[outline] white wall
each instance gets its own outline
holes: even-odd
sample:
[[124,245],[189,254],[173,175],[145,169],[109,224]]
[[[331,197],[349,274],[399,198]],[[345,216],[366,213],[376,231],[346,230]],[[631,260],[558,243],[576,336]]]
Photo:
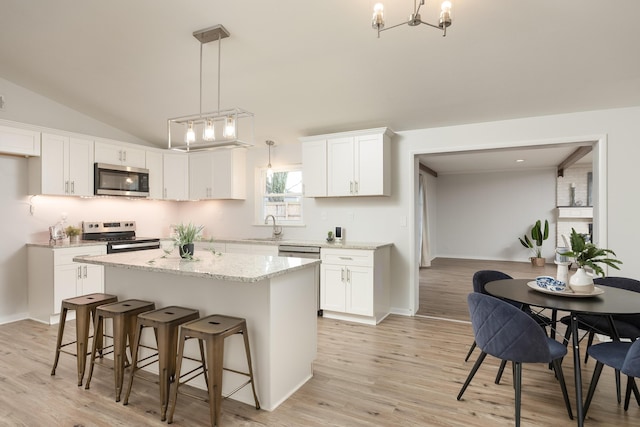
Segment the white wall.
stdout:
[[[439,175],[437,179],[437,191],[438,203],[435,224],[438,231],[435,250],[436,257],[498,260],[517,261],[525,261],[533,254],[520,244],[517,238],[528,232],[537,219],[549,221],[550,232],[549,239],[543,243],[542,255],[552,260],[555,244],[555,190],[556,186],[555,169],[514,171],[512,172],[491,172],[468,174],[457,174]],[[510,220],[505,220],[507,214]]]

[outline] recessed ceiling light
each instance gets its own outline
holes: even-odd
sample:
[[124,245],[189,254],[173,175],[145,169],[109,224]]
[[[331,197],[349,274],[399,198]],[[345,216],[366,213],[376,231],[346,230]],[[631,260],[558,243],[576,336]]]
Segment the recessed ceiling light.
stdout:
[[516,161],[517,163],[521,163],[525,161],[524,159],[517,159]]

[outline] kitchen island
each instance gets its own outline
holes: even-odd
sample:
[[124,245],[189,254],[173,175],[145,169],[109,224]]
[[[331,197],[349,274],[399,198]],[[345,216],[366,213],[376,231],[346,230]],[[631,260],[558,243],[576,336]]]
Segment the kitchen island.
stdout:
[[[317,327],[315,281],[320,260],[258,255],[219,253],[211,251],[196,251],[194,260],[183,260],[177,254],[177,250],[167,255],[161,249],[132,252],[73,258],[77,262],[101,265],[105,267],[105,292],[117,295],[120,300],[134,298],[154,301],[157,307],[177,305],[200,310],[200,315],[221,314],[242,317],[247,320],[256,386],[262,409],[273,410],[313,376],[312,364],[316,354]],[[229,337],[225,343],[225,367],[240,370],[247,370],[242,337]],[[226,394],[243,382],[245,378],[225,371],[222,394]],[[250,389],[246,387],[231,397],[251,405],[253,400]],[[193,357],[198,355],[196,340],[190,340],[185,348]],[[204,389],[204,381],[192,384]],[[153,343],[152,334],[142,338]]]

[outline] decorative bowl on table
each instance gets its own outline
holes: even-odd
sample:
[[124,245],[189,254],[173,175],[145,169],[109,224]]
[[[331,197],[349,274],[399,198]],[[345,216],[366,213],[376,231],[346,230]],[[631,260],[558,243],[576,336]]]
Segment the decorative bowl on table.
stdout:
[[566,283],[558,280],[550,276],[537,276],[536,279],[536,283],[540,288],[556,292],[561,292],[565,291],[566,287]]

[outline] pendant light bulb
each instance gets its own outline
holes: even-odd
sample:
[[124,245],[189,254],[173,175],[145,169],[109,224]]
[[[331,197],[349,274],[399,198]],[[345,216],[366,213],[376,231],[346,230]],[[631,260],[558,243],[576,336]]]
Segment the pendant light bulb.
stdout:
[[194,142],[195,142],[195,134],[193,126],[194,126],[193,121],[189,121],[188,124],[188,128],[185,135],[185,142],[188,144]]
[[227,116],[227,117],[225,121],[224,133],[224,137],[228,139],[232,139],[236,137],[236,127],[235,120],[233,116]]
[[207,119],[206,122],[205,126],[203,130],[203,140],[208,141],[214,141],[215,139],[215,129],[213,119]]

